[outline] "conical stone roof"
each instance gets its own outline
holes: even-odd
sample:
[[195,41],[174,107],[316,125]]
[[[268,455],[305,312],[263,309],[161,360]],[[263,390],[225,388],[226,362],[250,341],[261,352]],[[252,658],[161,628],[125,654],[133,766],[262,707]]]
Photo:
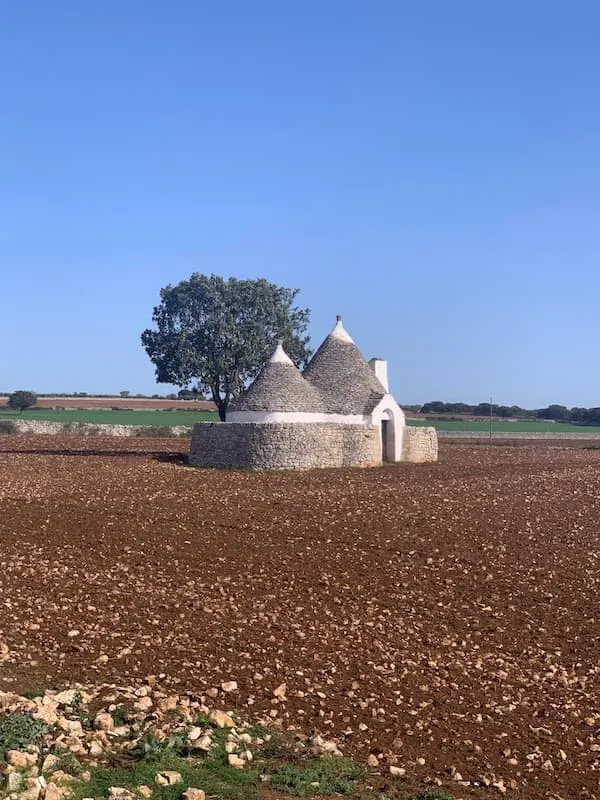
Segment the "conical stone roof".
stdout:
[[229,405],[229,412],[247,411],[269,413],[280,412],[323,413],[323,401],[317,389],[304,379],[302,375],[285,352],[280,341],[271,358],[263,367],[254,382],[237,398]]
[[363,357],[355,343],[343,327],[341,317],[338,317],[337,324],[316,352],[303,373],[304,377],[321,395],[323,413],[353,414],[369,414],[387,392]]

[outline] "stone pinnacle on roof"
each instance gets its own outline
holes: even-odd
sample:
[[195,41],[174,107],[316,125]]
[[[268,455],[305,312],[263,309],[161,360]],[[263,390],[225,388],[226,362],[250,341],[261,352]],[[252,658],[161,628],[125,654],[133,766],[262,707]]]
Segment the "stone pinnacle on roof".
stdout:
[[276,348],[273,353],[270,359],[269,363],[277,363],[288,364],[294,366],[292,361],[283,348],[283,340],[278,340]]
[[353,340],[344,328],[341,314],[336,316],[337,321],[330,335],[342,341],[354,344]]

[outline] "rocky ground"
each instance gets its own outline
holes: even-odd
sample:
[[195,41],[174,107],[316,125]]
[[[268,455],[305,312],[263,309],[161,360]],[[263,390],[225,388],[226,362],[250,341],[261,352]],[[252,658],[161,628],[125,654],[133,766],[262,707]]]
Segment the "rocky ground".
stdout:
[[425,787],[446,786],[454,797],[598,798],[600,761],[600,613],[597,530],[600,517],[600,450],[593,447],[495,446],[443,442],[440,464],[289,474],[222,473],[191,469],[184,464],[185,441],[0,436],[0,688],[7,692],[110,682],[142,686],[147,675],[161,675],[161,692],[220,698],[226,682],[236,683],[227,696],[227,711],[328,741],[383,775],[399,769]]
[[[374,798],[365,768],[343,758],[335,742],[316,735],[310,738],[298,733],[291,735],[270,726],[270,720],[253,725],[211,704],[221,703],[237,688],[234,681],[224,682],[208,695],[170,694],[162,689],[161,676],[148,676],[138,687],[113,685],[79,686],[63,691],[28,692],[28,697],[0,691],[0,796],[9,800],[79,800],[106,797],[111,800],[205,800],[212,797],[227,800],[273,800],[290,794],[285,790],[312,787],[311,794],[359,791],[363,797]],[[403,783],[403,771],[392,766],[388,781]]]

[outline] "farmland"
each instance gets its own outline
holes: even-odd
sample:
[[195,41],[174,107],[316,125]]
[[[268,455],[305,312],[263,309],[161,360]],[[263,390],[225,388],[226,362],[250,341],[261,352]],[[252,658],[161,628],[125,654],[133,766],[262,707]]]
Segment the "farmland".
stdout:
[[163,674],[166,688],[202,692],[233,679],[240,687],[223,702],[246,716],[270,715],[274,722],[337,738],[344,753],[365,761],[370,752],[381,754],[381,765],[398,764],[418,783],[442,782],[455,797],[493,797],[483,783],[511,789],[520,797],[598,797],[600,668],[597,657],[600,617],[597,522],[600,517],[600,449],[550,446],[487,447],[443,441],[439,464],[289,474],[210,472],[185,466],[185,443],[177,440],[138,440],[0,436],[0,596],[6,611],[0,618],[0,640],[5,654],[0,665],[0,689],[19,689],[84,680],[138,681],[148,674]]
[[[20,412],[0,407],[0,418],[18,418],[59,422],[82,422],[90,424],[172,426],[180,425],[191,426],[196,422],[205,421],[219,421],[216,411],[206,410],[207,403],[198,409],[194,404],[189,403],[181,408],[181,404],[173,409],[146,407],[141,404],[134,408],[128,408],[123,404],[114,408],[91,407],[93,408],[75,407],[58,408],[38,407]],[[564,433],[593,434],[600,434],[600,427],[559,424],[546,421],[524,421],[509,422],[495,419],[492,430],[496,433],[550,433],[559,435]],[[465,431],[480,432],[485,436],[489,431],[489,421],[464,419],[456,420],[414,419],[409,417],[407,424],[416,426],[429,425],[440,431]]]
[[[492,423],[493,432],[501,433],[550,433],[554,434],[569,433],[578,433],[582,434],[600,433],[600,427],[558,423],[546,420],[519,420],[511,421],[494,419]],[[418,426],[425,426],[430,425],[441,431],[468,431],[488,433],[490,429],[490,421],[482,419],[470,419],[466,417],[462,419],[453,420],[413,418],[407,419],[407,424]]]
[[111,425],[190,426],[197,422],[204,421],[218,421],[218,414],[212,411],[144,409],[117,409],[57,408],[53,409],[43,408],[26,409],[22,412],[5,409],[0,409],[0,418],[5,419],[13,418],[67,423],[72,422],[81,422],[99,425],[106,424]]

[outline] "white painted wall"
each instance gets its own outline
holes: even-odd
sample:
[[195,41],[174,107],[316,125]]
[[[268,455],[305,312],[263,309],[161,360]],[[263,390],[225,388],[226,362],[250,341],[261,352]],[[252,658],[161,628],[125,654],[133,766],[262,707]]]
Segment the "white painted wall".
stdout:
[[226,414],[226,422],[237,423],[302,423],[306,424],[315,423],[326,423],[360,425],[370,425],[370,416],[320,413],[310,412],[271,412],[249,411],[232,411]]
[[368,362],[374,373],[377,378],[384,388],[386,392],[389,392],[388,375],[388,366],[386,360],[377,358],[373,358]]
[[381,423],[384,418],[391,422],[389,433],[390,437],[393,437],[393,446],[389,450],[393,455],[393,461],[400,461],[402,458],[403,436],[405,425],[405,417],[404,413],[395,400],[392,395],[388,393],[383,397],[370,416],[370,423],[378,428],[381,436]]

